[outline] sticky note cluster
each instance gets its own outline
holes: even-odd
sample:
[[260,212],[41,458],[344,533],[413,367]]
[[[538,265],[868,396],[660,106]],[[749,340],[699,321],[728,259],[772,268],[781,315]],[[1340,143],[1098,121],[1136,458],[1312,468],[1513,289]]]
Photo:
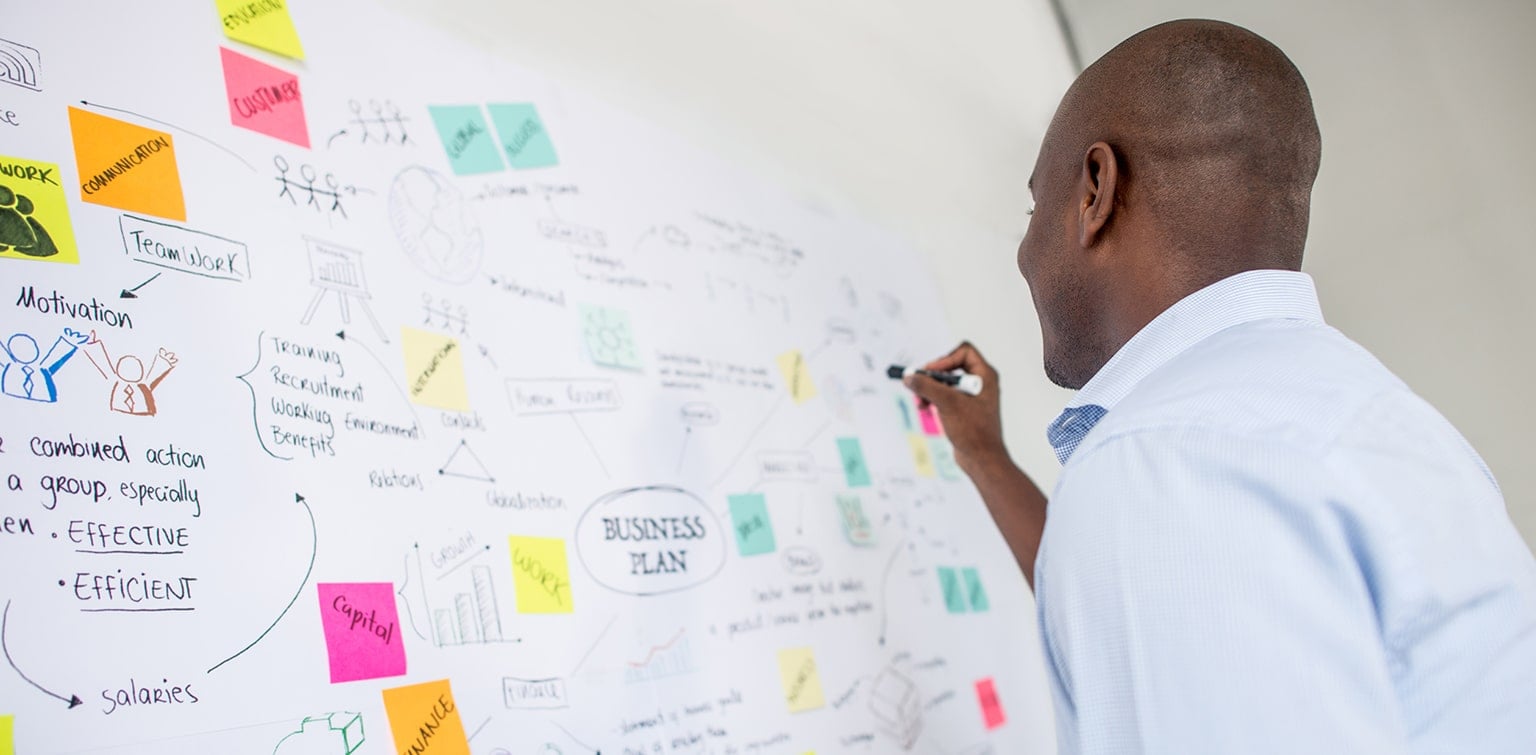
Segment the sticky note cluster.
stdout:
[[977,569],[972,567],[958,569],[951,567],[938,567],[937,571],[946,608],[949,613],[983,612],[989,610],[990,604]]
[[558,159],[552,139],[539,115],[535,105],[527,103],[508,104],[470,105],[438,105],[429,107],[429,112],[452,169],[456,175],[472,175],[503,171],[508,165],[517,170],[558,166]]

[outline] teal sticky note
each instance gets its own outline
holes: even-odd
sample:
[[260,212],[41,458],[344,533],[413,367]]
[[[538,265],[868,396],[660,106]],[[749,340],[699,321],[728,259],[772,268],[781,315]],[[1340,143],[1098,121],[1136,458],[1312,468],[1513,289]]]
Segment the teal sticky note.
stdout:
[[989,610],[989,603],[977,569],[968,567],[962,570],[962,575],[970,610],[974,612],[983,612]]
[[487,108],[508,162],[515,169],[525,169],[558,166],[558,160],[553,143],[533,104],[517,104],[489,104]]
[[837,446],[841,457],[842,466],[848,487],[868,487],[871,483],[871,477],[865,459],[860,442],[858,438],[845,437],[836,439]]
[[966,596],[959,575],[955,569],[950,567],[938,567],[937,570],[946,607],[949,613],[964,613],[967,609]]
[[736,539],[740,555],[749,556],[771,553],[776,549],[776,543],[766,504],[765,496],[757,493],[730,495],[729,500],[729,507]]
[[636,345],[628,314],[622,310],[594,306],[582,305],[580,311],[584,343],[589,356],[595,364],[626,369],[638,370],[643,368],[639,350]]
[[859,496],[851,494],[837,494],[836,500],[845,535],[849,542],[855,545],[866,546],[875,545],[875,535],[872,524],[863,510],[862,502]]
[[429,106],[429,112],[455,175],[470,175],[502,171],[506,167],[480,107],[476,105]]
[[940,437],[929,438],[931,457],[936,470],[941,478],[948,480],[956,480],[963,478],[963,471],[959,468],[955,458],[953,448],[947,439]]

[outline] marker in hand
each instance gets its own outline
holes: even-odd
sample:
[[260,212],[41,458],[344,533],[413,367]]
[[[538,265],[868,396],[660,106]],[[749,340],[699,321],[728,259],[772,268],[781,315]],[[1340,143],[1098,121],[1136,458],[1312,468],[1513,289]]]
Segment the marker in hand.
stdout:
[[891,365],[886,372],[889,378],[900,380],[912,375],[923,375],[972,396],[976,396],[981,393],[983,386],[982,378],[957,369],[949,372],[940,372],[910,367],[904,367],[897,365]]

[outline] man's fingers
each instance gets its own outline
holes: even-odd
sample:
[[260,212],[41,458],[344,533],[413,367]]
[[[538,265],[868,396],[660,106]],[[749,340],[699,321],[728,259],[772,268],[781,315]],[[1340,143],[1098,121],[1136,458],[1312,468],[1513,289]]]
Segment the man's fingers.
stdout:
[[938,406],[942,412],[944,406],[954,399],[957,392],[952,388],[924,375],[911,375],[904,381],[907,387],[920,397],[924,402]]
[[978,375],[990,381],[996,377],[995,370],[986,361],[977,349],[968,342],[963,342],[948,354],[925,365],[924,368],[933,371],[948,371],[956,369],[961,369],[968,373]]

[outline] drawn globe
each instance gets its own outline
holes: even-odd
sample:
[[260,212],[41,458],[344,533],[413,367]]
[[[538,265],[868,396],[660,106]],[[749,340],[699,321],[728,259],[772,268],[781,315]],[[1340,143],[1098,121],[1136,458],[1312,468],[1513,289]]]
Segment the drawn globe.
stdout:
[[484,243],[481,229],[461,191],[444,175],[420,166],[411,166],[398,173],[389,190],[388,207],[392,229],[407,257],[421,270],[443,282],[466,283],[478,272],[484,252]]

